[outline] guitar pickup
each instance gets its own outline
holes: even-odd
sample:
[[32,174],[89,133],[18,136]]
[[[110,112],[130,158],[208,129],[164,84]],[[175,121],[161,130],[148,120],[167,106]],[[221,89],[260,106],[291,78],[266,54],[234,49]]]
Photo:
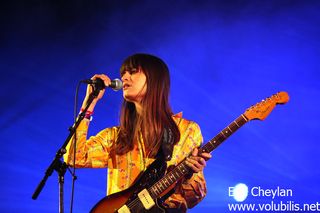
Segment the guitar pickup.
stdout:
[[119,209],[116,211],[119,213],[131,213],[130,209],[125,205],[124,205]]
[[149,193],[147,189],[142,190],[139,194],[138,192],[138,196],[145,209],[149,210],[149,209],[155,205],[155,203],[153,199]]

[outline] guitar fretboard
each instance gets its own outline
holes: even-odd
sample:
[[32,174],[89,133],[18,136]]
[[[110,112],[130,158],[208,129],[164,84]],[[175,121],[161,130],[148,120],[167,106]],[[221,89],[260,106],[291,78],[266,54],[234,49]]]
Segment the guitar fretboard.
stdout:
[[[158,198],[166,189],[175,183],[190,172],[191,169],[186,165],[185,160],[184,160],[179,164],[174,168],[174,169],[169,172],[151,187],[148,190],[151,194],[153,198]],[[248,119],[242,114],[224,129],[208,142],[199,149],[199,154],[202,152],[211,152],[215,149],[224,141],[231,135],[246,123],[248,122]]]
[[211,152],[215,149],[225,140],[236,131],[241,127],[247,122],[248,122],[248,119],[242,114],[235,120],[224,129],[212,139],[210,141],[200,148],[200,151],[203,152]]

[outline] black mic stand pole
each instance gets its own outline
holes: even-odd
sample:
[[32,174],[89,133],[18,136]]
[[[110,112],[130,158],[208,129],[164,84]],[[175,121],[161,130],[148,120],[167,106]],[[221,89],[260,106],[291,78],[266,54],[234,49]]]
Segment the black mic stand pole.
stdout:
[[69,132],[70,132],[64,143],[58,151],[57,151],[54,159],[47,169],[45,173],[45,175],[38,185],[32,196],[32,199],[37,199],[37,198],[44,186],[49,176],[51,176],[54,170],[58,171],[59,179],[59,213],[63,213],[64,211],[64,197],[63,195],[64,175],[68,167],[66,163],[61,161],[62,156],[66,153],[66,147],[73,135],[75,134],[76,130],[80,123],[84,118],[87,111],[89,107],[93,101],[98,95],[100,91],[101,90],[105,88],[105,86],[103,85],[95,85],[93,88],[93,92],[91,93],[84,109],[79,115],[76,120],[72,127],[69,128]]

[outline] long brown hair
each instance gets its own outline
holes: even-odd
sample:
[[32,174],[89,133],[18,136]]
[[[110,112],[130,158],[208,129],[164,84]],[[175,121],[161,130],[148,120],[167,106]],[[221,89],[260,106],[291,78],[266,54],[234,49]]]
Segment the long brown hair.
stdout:
[[124,99],[121,110],[120,123],[120,130],[118,138],[115,145],[115,153],[121,155],[133,149],[134,143],[135,140],[139,140],[141,135],[143,137],[145,148],[150,157],[154,157],[160,147],[165,127],[166,128],[171,130],[174,144],[176,144],[180,139],[180,133],[178,128],[172,117],[173,114],[169,102],[170,79],[168,67],[161,59],[155,56],[147,54],[135,54],[128,57],[123,63],[121,67],[120,72],[133,69],[141,69],[146,76],[147,91],[142,101],[143,112],[140,116],[136,111],[134,103],[129,102]]

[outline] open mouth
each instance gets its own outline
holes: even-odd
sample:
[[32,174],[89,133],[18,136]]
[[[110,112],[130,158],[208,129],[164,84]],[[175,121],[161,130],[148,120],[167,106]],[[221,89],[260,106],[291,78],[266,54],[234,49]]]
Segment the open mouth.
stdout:
[[123,87],[124,90],[130,87],[128,84],[124,84]]

